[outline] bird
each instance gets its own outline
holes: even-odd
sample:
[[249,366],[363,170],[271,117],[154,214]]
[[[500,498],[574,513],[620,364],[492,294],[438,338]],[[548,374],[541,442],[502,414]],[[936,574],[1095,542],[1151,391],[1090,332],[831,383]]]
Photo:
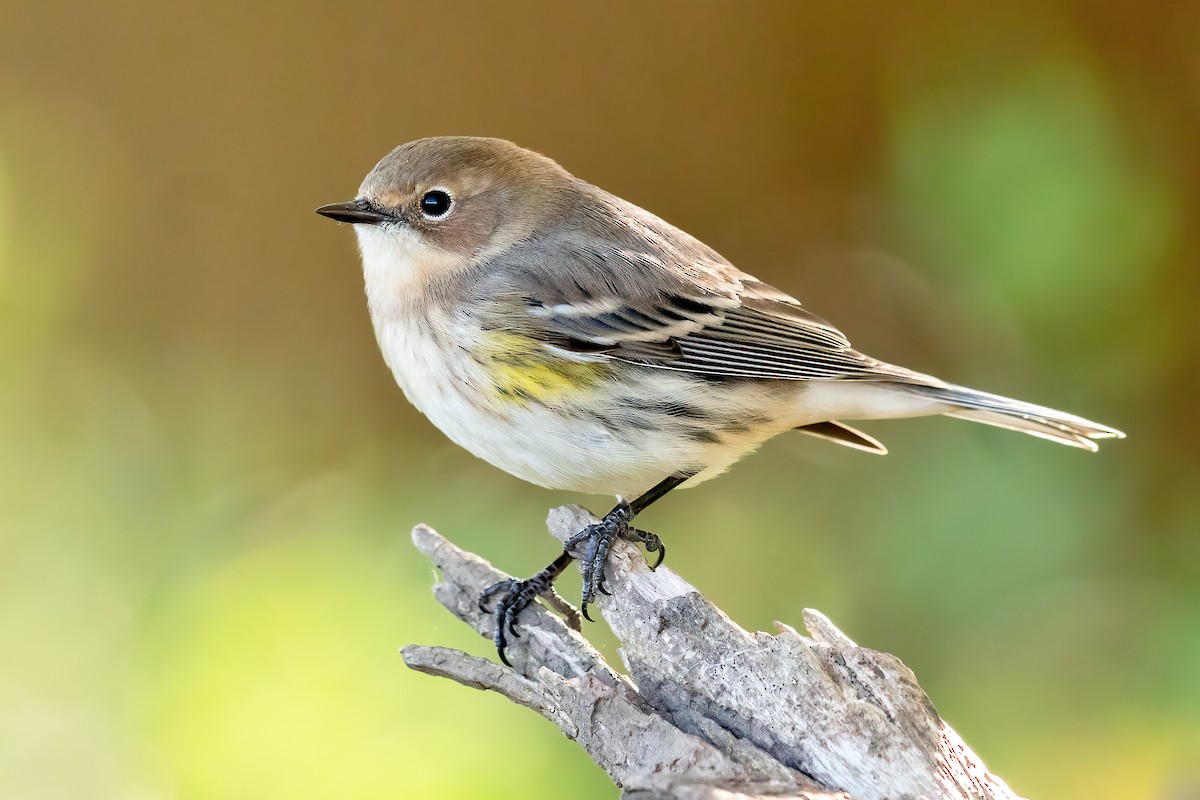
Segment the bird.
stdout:
[[743,271],[698,239],[640,207],[577,177],[544,155],[498,138],[441,135],[396,146],[369,172],[353,200],[321,206],[316,213],[354,227],[362,262],[369,315],[382,356],[408,400],[450,439],[476,456],[521,479],[551,489],[616,495],[618,503],[605,516],[566,541],[562,554],[531,578],[502,580],[481,594],[480,608],[495,615],[493,641],[503,663],[521,611],[539,598],[556,599],[553,581],[576,557],[582,561],[582,614],[605,588],[604,571],[610,546],[619,538],[640,543],[661,562],[665,549],[659,537],[632,526],[636,515],[672,490],[711,479],[776,435],[794,430],[881,455],[885,446],[844,421],[942,415],[976,421],[1094,452],[1097,440],[1124,437],[1119,430],[1068,413],[949,383],[860,353],[842,332],[788,294]]

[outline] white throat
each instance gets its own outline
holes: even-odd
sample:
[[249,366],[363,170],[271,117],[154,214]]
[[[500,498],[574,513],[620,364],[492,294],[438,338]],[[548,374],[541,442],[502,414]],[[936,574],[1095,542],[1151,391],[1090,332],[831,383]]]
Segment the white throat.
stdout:
[[359,224],[354,227],[362,257],[366,295],[371,316],[377,330],[381,322],[403,312],[403,308],[421,295],[422,277],[439,266],[437,262],[445,258],[445,254],[430,246],[416,231],[402,227],[387,229],[376,226]]

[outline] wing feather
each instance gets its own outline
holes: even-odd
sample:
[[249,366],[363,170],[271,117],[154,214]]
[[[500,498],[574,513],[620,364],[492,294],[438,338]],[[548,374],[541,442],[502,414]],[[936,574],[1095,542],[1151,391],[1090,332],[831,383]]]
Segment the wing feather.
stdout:
[[[514,328],[559,352],[587,358],[608,358],[652,367],[720,377],[789,380],[879,379],[919,382],[927,378],[859,354],[840,330],[800,306],[796,299],[735,268],[705,245],[645,211],[606,195],[607,213],[594,212],[589,215],[594,224],[607,226],[607,236],[598,237],[576,230],[518,245],[481,267],[480,299],[519,298],[523,303],[493,303],[490,324],[500,328]],[[512,308],[522,309],[522,318],[513,318]]]

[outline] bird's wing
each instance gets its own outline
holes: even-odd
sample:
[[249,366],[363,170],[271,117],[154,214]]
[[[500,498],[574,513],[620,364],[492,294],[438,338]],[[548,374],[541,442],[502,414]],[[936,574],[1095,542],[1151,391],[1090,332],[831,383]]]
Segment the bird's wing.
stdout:
[[[643,236],[625,238],[631,246],[584,244],[567,238],[512,250],[487,269],[490,279],[483,294],[510,301],[491,305],[509,310],[495,325],[535,338],[551,350],[571,358],[610,359],[715,377],[791,380],[876,379],[922,383],[928,378],[878,361],[854,350],[845,336],[832,325],[802,308],[796,299],[740,271],[695,240],[665,241]],[[511,309],[523,309],[516,317]]]

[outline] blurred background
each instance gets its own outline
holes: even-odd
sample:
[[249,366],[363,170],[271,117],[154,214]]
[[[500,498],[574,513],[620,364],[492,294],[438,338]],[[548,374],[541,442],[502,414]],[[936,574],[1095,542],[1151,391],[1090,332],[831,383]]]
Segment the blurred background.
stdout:
[[[1015,434],[941,418],[862,425],[892,449],[882,460],[801,436],[781,437],[720,480],[669,498],[643,519],[670,544],[671,565],[751,630],[819,608],[859,643],[898,654],[917,674],[942,714],[1016,791],[1037,798],[1200,797],[1200,379],[1200,270],[1200,5],[1173,1],[1015,0],[1002,4],[673,2],[331,5],[327,3],[0,3],[0,798],[615,797],[605,777],[547,722],[500,699],[407,671],[396,650],[411,641],[492,652],[431,599],[432,569],[410,547],[409,528],[421,520],[515,574],[531,574],[555,553],[541,523],[547,507],[572,500],[605,511],[611,499],[550,492],[524,484],[456,449],[406,403],[379,357],[367,318],[352,232],[313,215],[316,205],[351,198],[365,172],[396,143],[436,133],[510,137],[699,236],[743,268],[793,293],[874,355],[950,379],[1075,412],[1124,429],[1130,437],[1091,455]],[[587,633],[611,653],[613,637],[601,623]]]

